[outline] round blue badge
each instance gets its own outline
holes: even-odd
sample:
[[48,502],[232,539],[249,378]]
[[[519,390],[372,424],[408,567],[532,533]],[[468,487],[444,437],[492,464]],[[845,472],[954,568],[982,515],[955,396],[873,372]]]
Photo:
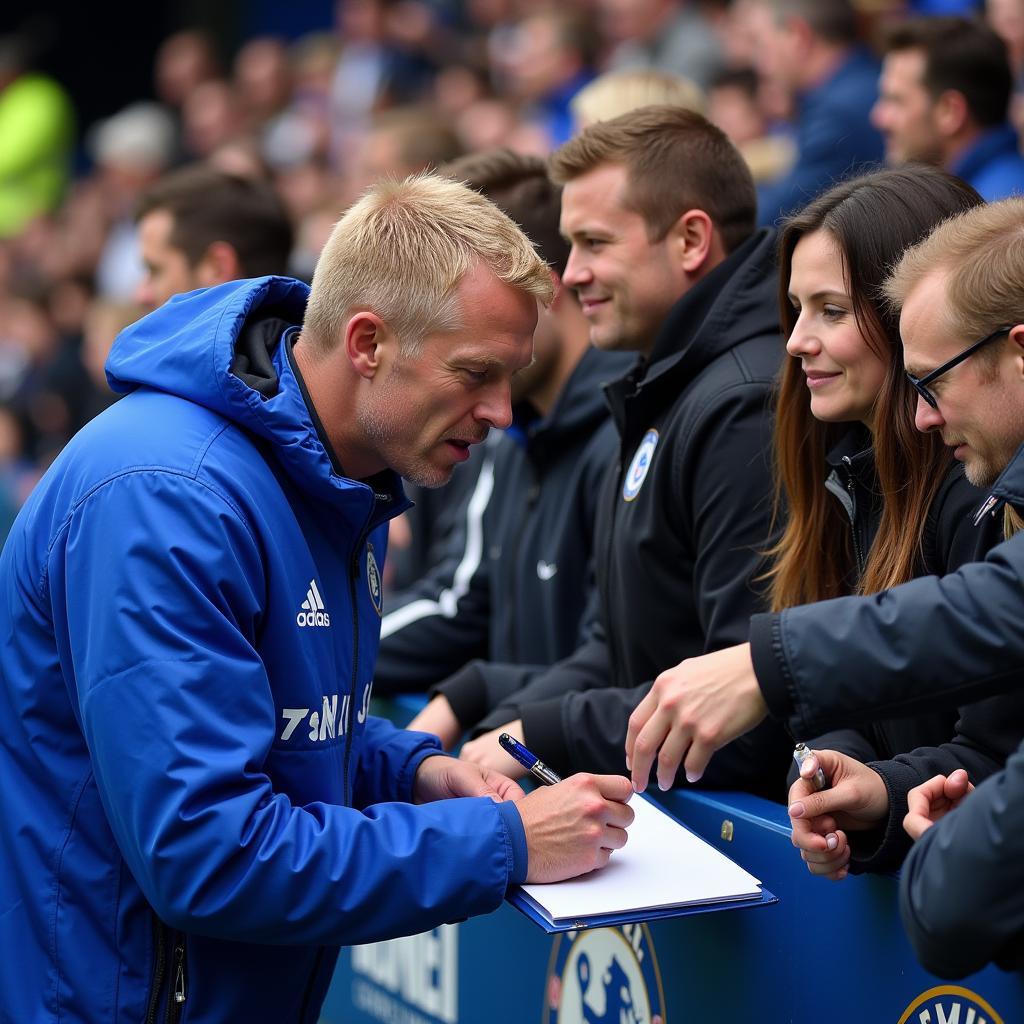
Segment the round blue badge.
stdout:
[[962,1024],[1003,1024],[1003,1019],[987,1001],[965,987],[953,985],[940,985],[923,993],[915,999],[899,1018],[898,1024],[919,1024],[925,1022],[958,1021]]
[[545,1024],[660,1024],[664,1021],[664,998],[659,971],[649,930],[643,923],[567,932],[556,937],[546,988]]
[[652,463],[654,452],[658,444],[659,434],[657,430],[649,429],[642,439],[631,462],[625,477],[622,494],[625,501],[629,502],[635,499],[641,488]]

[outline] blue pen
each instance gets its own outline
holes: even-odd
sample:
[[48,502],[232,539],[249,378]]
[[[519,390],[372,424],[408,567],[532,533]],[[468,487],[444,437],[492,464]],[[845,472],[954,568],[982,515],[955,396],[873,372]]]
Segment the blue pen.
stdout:
[[499,735],[499,743],[504,750],[531,773],[537,780],[546,785],[553,785],[562,781],[559,775],[550,769],[522,744],[506,732]]

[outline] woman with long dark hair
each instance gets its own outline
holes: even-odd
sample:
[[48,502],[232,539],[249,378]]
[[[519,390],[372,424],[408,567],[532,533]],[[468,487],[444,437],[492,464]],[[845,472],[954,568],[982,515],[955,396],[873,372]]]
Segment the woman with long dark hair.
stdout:
[[[906,248],[921,240],[941,221],[982,202],[972,187],[937,169],[922,166],[882,171],[837,185],[784,224],[779,242],[780,302],[789,356],[782,372],[776,415],[777,513],[786,522],[768,576],[772,610],[853,593],[873,593],[926,574],[943,574],[979,557],[1000,538],[996,523],[975,529],[971,515],[985,497],[967,482],[938,433],[921,434],[914,427],[916,396],[903,372],[898,320],[881,293],[882,281]],[[860,730],[844,730],[811,740],[813,746],[840,750],[865,762],[950,739],[956,714],[878,723]]]

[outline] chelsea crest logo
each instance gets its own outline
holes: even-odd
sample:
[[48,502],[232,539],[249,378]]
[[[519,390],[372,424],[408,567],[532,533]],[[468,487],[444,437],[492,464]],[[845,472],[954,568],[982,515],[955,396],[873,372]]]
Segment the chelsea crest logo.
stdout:
[[380,573],[375,559],[373,545],[368,543],[367,548],[367,579],[369,592],[377,614],[382,616],[382,589]]
[[1003,1018],[980,996],[964,987],[952,985],[940,985],[923,993],[907,1008],[899,1019],[898,1024],[940,1024],[944,1022],[964,1024],[1003,1024]]
[[624,500],[629,503],[635,499],[643,484],[650,467],[659,437],[658,430],[650,429],[643,437],[630,464],[624,480],[622,494]]
[[556,938],[546,985],[545,1024],[665,1024],[661,979],[649,931],[645,925],[638,923],[624,926],[565,932]]

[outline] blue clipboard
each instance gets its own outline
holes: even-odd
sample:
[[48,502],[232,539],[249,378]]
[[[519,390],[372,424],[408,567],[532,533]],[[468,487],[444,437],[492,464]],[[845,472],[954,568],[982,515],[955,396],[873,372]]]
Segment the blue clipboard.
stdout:
[[[747,894],[737,897],[686,902],[582,917],[552,919],[522,887],[516,886],[506,896],[507,901],[549,934],[553,934],[587,928],[609,927],[726,910],[748,909],[754,907],[767,906],[778,902],[778,898],[761,884],[759,895]],[[697,836],[688,826],[657,801],[649,800],[678,825],[692,835]],[[723,858],[732,860],[719,850],[715,851]]]
[[530,919],[549,935],[588,928],[610,927],[630,923],[648,922],[668,918],[730,910],[746,909],[779,903],[778,898],[762,886],[760,897],[646,909],[622,914],[596,915],[576,920],[560,920],[553,923],[538,909],[531,898],[518,886],[505,897],[509,903]]

